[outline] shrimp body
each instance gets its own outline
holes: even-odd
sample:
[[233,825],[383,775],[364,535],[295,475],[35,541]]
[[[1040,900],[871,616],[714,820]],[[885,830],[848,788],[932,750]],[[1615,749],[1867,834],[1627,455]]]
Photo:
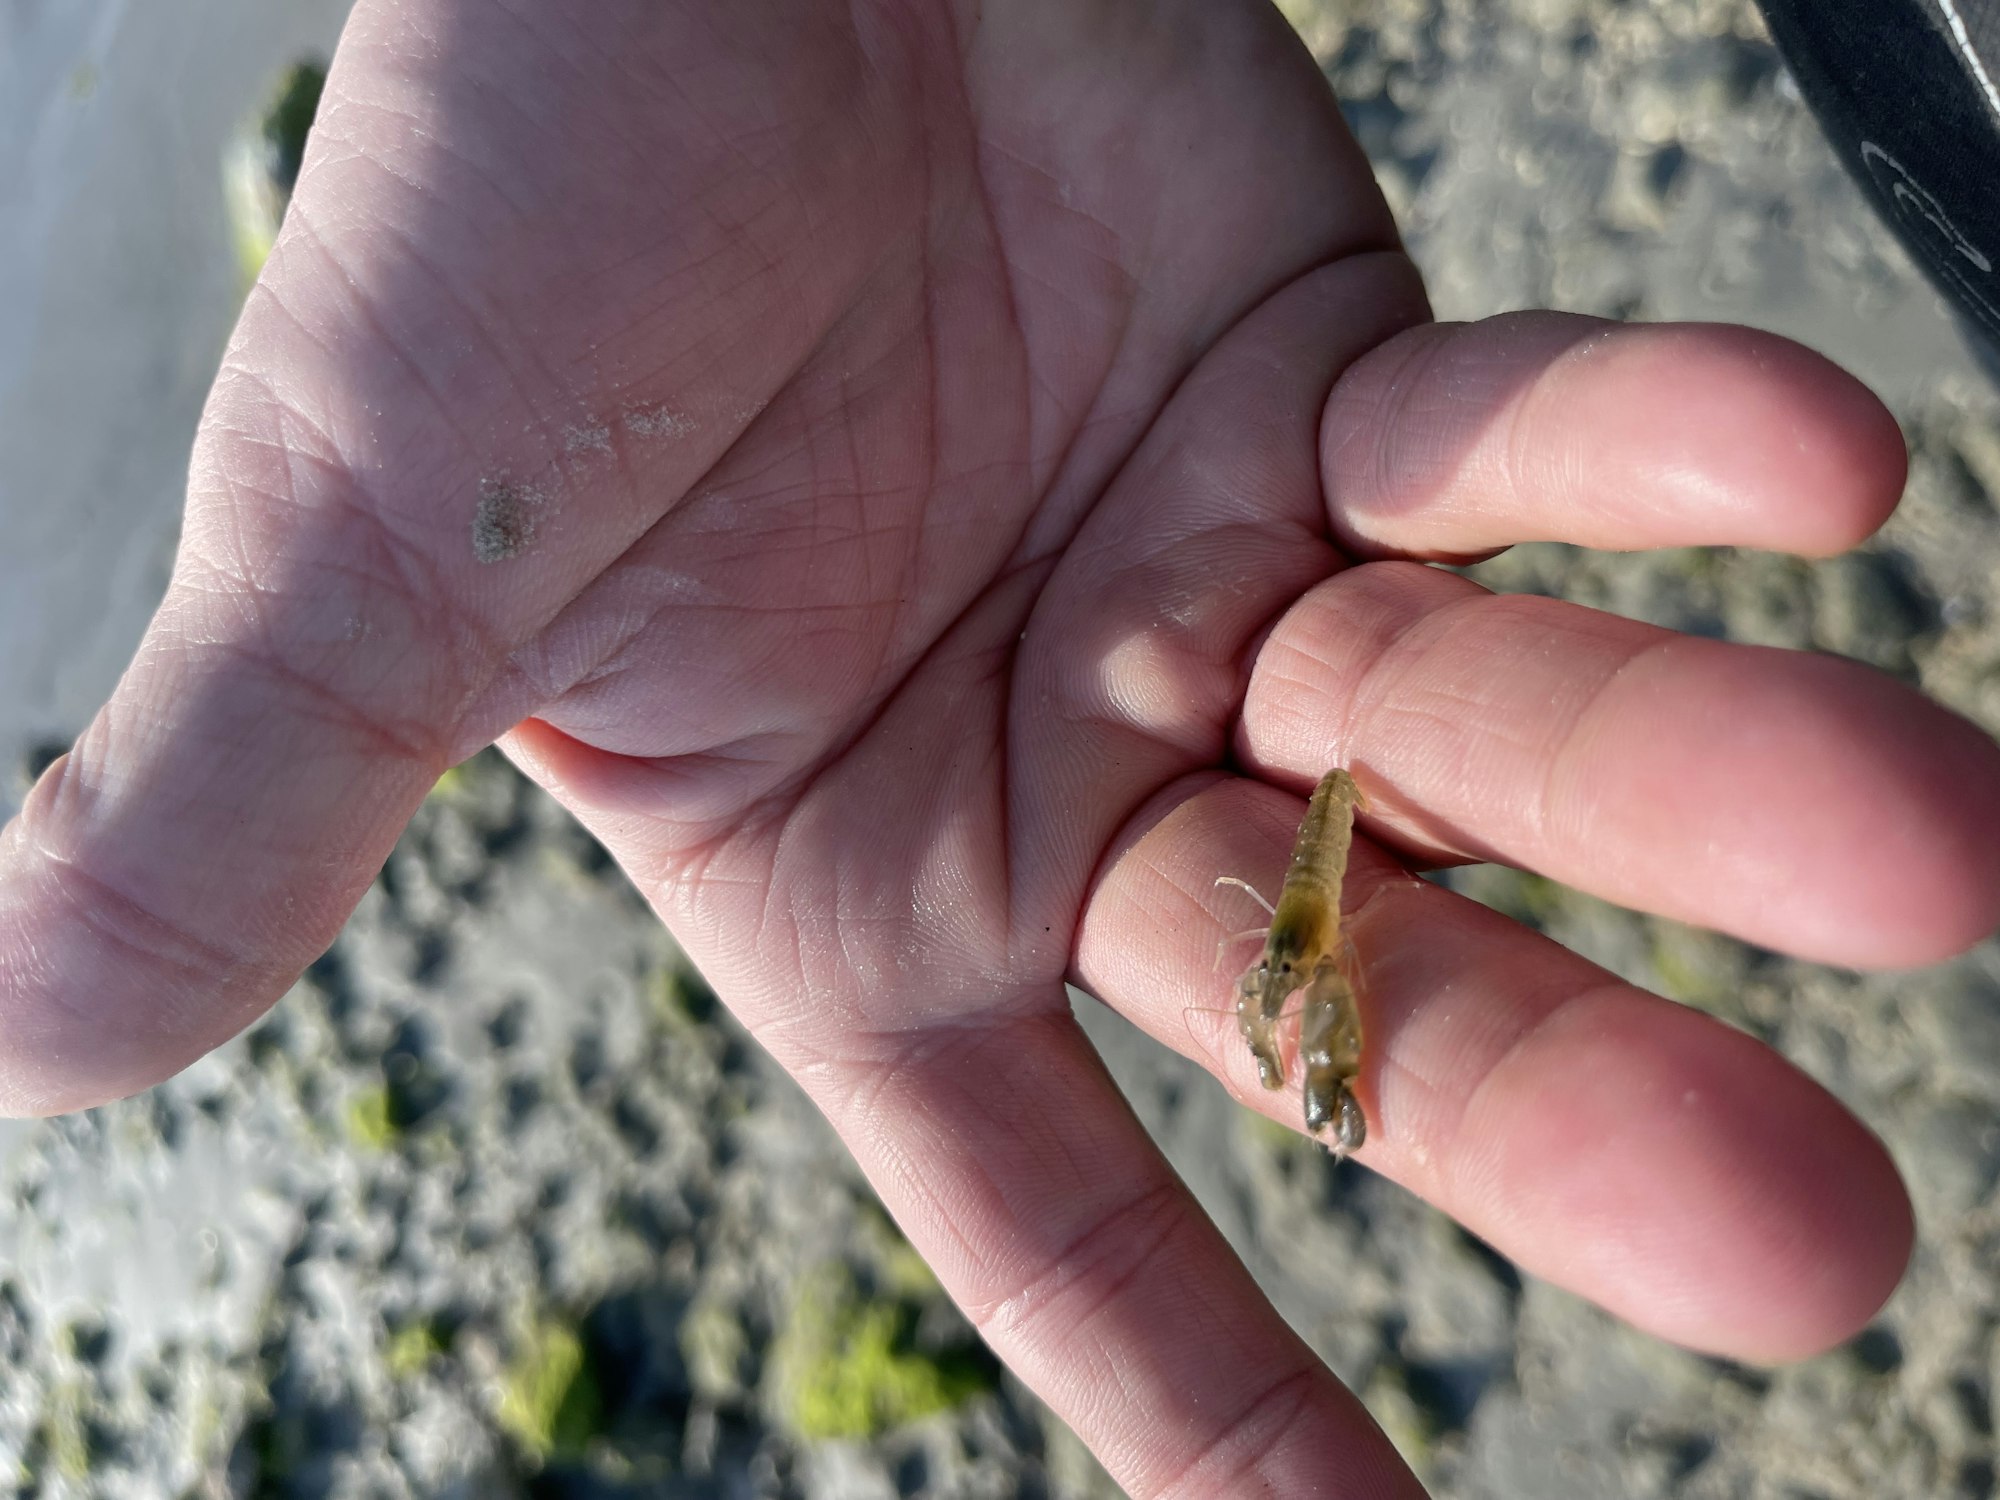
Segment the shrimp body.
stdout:
[[1351,843],[1353,816],[1362,796],[1351,774],[1338,767],[1325,775],[1312,794],[1266,937],[1262,959],[1237,983],[1239,1029],[1257,1061],[1262,1084],[1271,1090],[1284,1086],[1285,1068],[1276,1037],[1276,1025],[1290,996],[1304,992],[1299,1051],[1304,1072],[1304,1110],[1307,1129],[1316,1136],[1331,1126],[1336,1157],[1358,1148],[1366,1138],[1366,1119],[1350,1085],[1359,1071],[1362,1035],[1354,988],[1346,970],[1347,951],[1340,927],[1340,899]]

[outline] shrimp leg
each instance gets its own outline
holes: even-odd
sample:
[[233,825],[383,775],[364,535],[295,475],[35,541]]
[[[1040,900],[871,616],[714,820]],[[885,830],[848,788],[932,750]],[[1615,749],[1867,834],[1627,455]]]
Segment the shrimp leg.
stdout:
[[1253,939],[1262,942],[1266,939],[1267,929],[1259,928],[1248,930],[1225,937],[1218,944],[1215,968],[1219,969],[1229,949],[1233,946]]
[[1366,1118],[1350,1085],[1359,1071],[1363,1034],[1355,992],[1337,958],[1327,958],[1317,966],[1306,988],[1300,1038],[1300,1055],[1304,1073],[1305,1123],[1315,1137],[1331,1125],[1334,1138],[1327,1148],[1338,1159],[1361,1146],[1366,1138]]

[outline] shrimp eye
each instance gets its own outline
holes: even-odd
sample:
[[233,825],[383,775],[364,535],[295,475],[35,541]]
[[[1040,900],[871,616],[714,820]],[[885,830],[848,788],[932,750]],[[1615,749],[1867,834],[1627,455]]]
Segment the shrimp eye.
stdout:
[[1292,969],[1292,965],[1289,960],[1281,961],[1280,968],[1281,973],[1289,974]]

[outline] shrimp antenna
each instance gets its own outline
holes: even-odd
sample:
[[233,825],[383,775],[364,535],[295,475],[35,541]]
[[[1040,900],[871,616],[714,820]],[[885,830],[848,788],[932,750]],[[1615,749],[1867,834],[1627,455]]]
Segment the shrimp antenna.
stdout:
[[1268,913],[1275,917],[1275,906],[1246,881],[1236,877],[1220,876],[1215,881],[1216,887],[1231,886],[1240,889],[1248,894]]

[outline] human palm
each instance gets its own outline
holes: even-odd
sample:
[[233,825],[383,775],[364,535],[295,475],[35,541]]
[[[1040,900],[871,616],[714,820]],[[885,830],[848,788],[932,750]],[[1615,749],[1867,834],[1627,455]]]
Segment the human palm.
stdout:
[[1081,982],[1281,1119],[1226,1018],[1215,941],[1252,920],[1215,876],[1272,880],[1318,772],[1349,763],[1372,799],[1347,906],[1367,985],[1369,1159],[1537,1269],[1670,1337],[1748,1358],[1800,1355],[1859,1327],[1900,1273],[1911,1228],[1895,1172],[1867,1132],[1776,1056],[1403,872],[1399,859],[1501,858],[1654,910],[1837,963],[1921,963],[1973,942],[1995,919],[1996,754],[1969,726],[1847,663],[1704,643],[1543,600],[1503,600],[1420,562],[1551,537],[1609,547],[1725,543],[1837,551],[1880,522],[1902,478],[1895,426],[1857,385],[1792,345],[1726,328],[1626,329],[1546,315],[1437,329],[1319,75],[1274,12],[1248,1],[666,5],[639,0],[566,11],[363,0],[340,51],[293,213],[232,345],[203,426],[175,585],[118,693],[0,847],[1,1096],[19,1112],[71,1109],[147,1086],[248,1024],[331,938],[439,771],[494,738],[601,836],[729,1003],[821,1104],[913,1239],[1005,1359],[1072,1421],[1134,1495],[1415,1491],[1366,1417],[1281,1324],[1138,1128],[1070,1017],[1063,981]]

